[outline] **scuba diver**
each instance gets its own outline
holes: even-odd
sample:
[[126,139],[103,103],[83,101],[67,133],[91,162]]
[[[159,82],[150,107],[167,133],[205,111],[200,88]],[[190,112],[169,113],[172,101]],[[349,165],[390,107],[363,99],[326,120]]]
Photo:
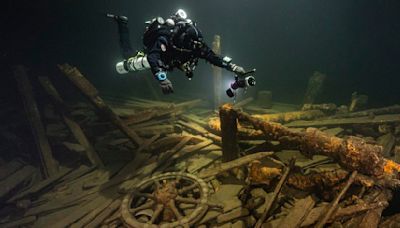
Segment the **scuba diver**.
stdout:
[[150,69],[156,79],[159,83],[163,93],[166,94],[173,93],[173,87],[171,82],[167,77],[167,72],[177,68],[181,70],[185,73],[190,81],[193,76],[193,72],[197,64],[199,59],[204,59],[214,65],[228,70],[238,75],[242,75],[246,73],[242,67],[232,63],[232,59],[228,57],[222,57],[214,53],[206,44],[200,31],[196,26],[196,23],[187,18],[186,12],[180,9],[176,13],[166,20],[160,17],[158,17],[146,22],[147,26],[143,37],[144,51],[134,53],[130,43],[128,25],[128,18],[124,16],[120,16],[109,14],[107,16],[114,19],[118,24],[120,43],[124,60],[116,64],[116,71],[120,74],[124,74],[135,71]]

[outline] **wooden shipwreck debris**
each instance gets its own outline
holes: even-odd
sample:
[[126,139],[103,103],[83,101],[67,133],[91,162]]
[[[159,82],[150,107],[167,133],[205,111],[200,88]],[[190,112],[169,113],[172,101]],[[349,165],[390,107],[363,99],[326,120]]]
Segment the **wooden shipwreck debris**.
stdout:
[[339,202],[354,181],[357,174],[357,171],[353,171],[346,183],[346,184],[342,190],[335,198],[331,203],[328,208],[327,212],[325,213],[317,224],[316,227],[319,228],[323,228],[323,227],[331,217],[337,207]]
[[56,89],[50,80],[46,77],[40,77],[39,80],[44,89],[53,100],[55,104],[58,108],[64,122],[67,126],[75,138],[85,150],[87,156],[91,163],[101,168],[105,166],[96,151],[87,138],[79,124],[75,121],[73,119],[70,114],[67,110],[68,110],[67,106],[61,96]]
[[210,177],[214,176],[218,174],[222,173],[249,163],[256,160],[262,159],[269,156],[273,155],[273,152],[261,152],[257,153],[251,154],[228,162],[222,163],[218,165],[214,168],[203,171],[198,174],[199,177],[204,179]]
[[56,161],[53,156],[51,148],[47,137],[45,131],[41,118],[37,104],[35,100],[31,85],[28,78],[25,67],[19,64],[14,71],[14,75],[17,81],[19,90],[24,101],[25,110],[31,126],[32,133],[34,137],[42,167],[42,173],[45,178],[50,177],[55,175],[58,171],[58,165]]
[[304,99],[304,104],[310,104],[314,103],[317,98],[321,93],[323,88],[324,82],[326,78],[326,75],[317,71],[310,77]]
[[239,152],[237,134],[237,117],[235,112],[230,104],[226,104],[222,106],[221,105],[219,113],[221,125],[222,147],[223,156],[222,157],[223,162],[227,162],[235,159],[239,157]]
[[294,121],[299,120],[311,120],[319,118],[325,116],[325,115],[322,111],[318,110],[309,110],[305,111],[300,111],[281,113],[273,114],[253,115],[254,117],[259,118],[265,121],[272,122],[285,123]]
[[137,135],[135,131],[127,126],[119,117],[119,116],[114,113],[110,107],[106,105],[102,98],[100,97],[98,92],[96,88],[80,73],[78,69],[67,64],[59,65],[60,69],[73,83],[91,102],[98,110],[102,114],[108,117],[112,123],[116,125],[134,144],[139,146],[143,144],[143,139]]
[[255,225],[256,228],[260,228],[264,222],[268,217],[271,209],[277,198],[280,193],[283,186],[285,184],[290,172],[294,165],[295,161],[295,159],[292,159],[290,162],[289,166],[286,169],[279,182],[275,188],[272,196],[269,200],[265,209],[263,213]]
[[359,94],[356,92],[354,92],[351,97],[351,102],[349,106],[349,111],[351,112],[358,111],[363,109],[367,106],[368,100],[368,96],[366,95]]
[[304,120],[300,121],[296,121],[286,124],[284,126],[297,128],[304,127],[334,127],[341,126],[364,125],[377,125],[393,123],[400,123],[400,114],[388,114],[386,115],[381,115],[372,117],[372,118],[367,116],[365,117],[348,118],[336,119],[326,119],[310,121],[306,121]]
[[383,158],[382,153],[382,147],[380,146],[368,144],[363,139],[355,137],[350,137],[346,139],[331,136],[314,128],[309,128],[304,132],[296,132],[277,123],[267,122],[238,111],[238,119],[250,122],[257,129],[262,130],[267,138],[297,145],[301,152],[308,156],[319,154],[327,156],[332,158],[345,168],[352,171],[357,170],[361,173],[377,177],[385,177],[396,178],[397,174],[400,170],[400,165],[390,160]]
[[304,104],[302,108],[302,111],[317,110],[323,111],[325,113],[333,113],[337,110],[337,106],[335,104],[331,103],[328,103],[324,104]]

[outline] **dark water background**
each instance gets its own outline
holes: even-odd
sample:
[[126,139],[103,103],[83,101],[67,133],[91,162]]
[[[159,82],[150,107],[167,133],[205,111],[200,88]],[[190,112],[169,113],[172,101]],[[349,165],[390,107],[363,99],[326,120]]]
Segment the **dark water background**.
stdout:
[[[286,0],[282,1],[258,0],[225,1],[207,0],[147,0],[143,1],[131,0],[64,0],[42,1],[13,0],[2,2],[0,42],[2,73],[3,80],[1,84],[3,92],[15,82],[9,76],[9,67],[14,64],[23,63],[30,67],[33,74],[57,75],[56,64],[67,62],[76,66],[97,86],[103,90],[122,92],[145,96],[149,93],[144,84],[143,76],[151,77],[147,72],[122,78],[114,72],[114,64],[120,57],[116,24],[103,16],[107,12],[128,15],[130,22],[132,45],[140,50],[144,21],[156,16],[168,17],[179,8],[185,9],[191,19],[196,20],[210,46],[215,33],[221,35],[223,53],[232,57],[234,62],[249,68],[257,68],[258,89],[272,90],[275,101],[294,103],[301,103],[308,79],[316,69],[328,75],[327,84],[319,102],[348,103],[351,93],[355,91],[369,95],[371,106],[381,106],[400,102],[400,94],[400,0],[375,1],[371,0],[342,0],[336,1],[306,0]],[[212,79],[210,66],[201,61],[193,82],[188,82],[182,73],[176,72],[170,75],[178,94],[192,93],[196,97],[203,95],[209,99],[212,92]],[[230,75],[225,71],[226,78]]]

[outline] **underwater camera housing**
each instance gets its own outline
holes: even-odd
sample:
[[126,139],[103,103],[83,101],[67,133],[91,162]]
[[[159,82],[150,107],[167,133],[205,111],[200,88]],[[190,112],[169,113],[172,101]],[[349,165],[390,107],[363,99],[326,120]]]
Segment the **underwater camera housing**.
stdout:
[[247,72],[239,76],[237,75],[235,75],[235,80],[232,84],[231,82],[230,88],[226,90],[226,94],[231,98],[235,96],[235,91],[240,88],[247,89],[248,87],[252,87],[256,85],[256,80],[254,76],[250,74],[252,74],[255,73],[256,69],[254,69],[252,70]]

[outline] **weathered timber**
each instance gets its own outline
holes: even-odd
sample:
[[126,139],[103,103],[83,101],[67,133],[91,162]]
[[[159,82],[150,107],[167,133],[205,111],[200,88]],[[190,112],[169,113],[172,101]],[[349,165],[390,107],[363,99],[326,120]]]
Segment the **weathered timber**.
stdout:
[[273,155],[273,152],[259,152],[257,153],[251,154],[231,161],[222,163],[213,168],[202,171],[198,174],[199,177],[205,179],[219,174],[235,168],[249,163],[253,161],[262,159],[269,156]]
[[[214,109],[217,109],[221,104],[222,83],[222,69],[218,67],[214,66],[212,67],[213,71],[213,76],[214,96]],[[214,40],[212,44],[212,50],[217,54],[221,54],[221,38],[219,35],[215,35],[214,38]]]
[[207,128],[208,126],[207,122],[202,119],[198,116],[193,114],[185,114],[180,117],[180,118],[185,121],[189,122],[193,122],[203,127],[203,128]]
[[[177,130],[174,125],[170,124],[161,124],[163,125],[147,126],[149,127],[137,128],[135,129],[136,133],[141,136],[152,136],[158,134],[170,134],[175,133],[176,129]],[[178,131],[177,133],[179,133]]]
[[84,148],[87,156],[91,163],[101,168],[105,166],[96,151],[87,138],[82,129],[76,121],[74,121],[68,110],[67,106],[59,93],[56,89],[52,82],[46,77],[39,77],[39,80],[42,86],[48,94],[52,99],[55,104],[58,108],[58,112],[59,111],[62,118],[72,134],[75,138]]
[[32,177],[33,173],[35,172],[35,168],[33,166],[27,165],[0,182],[0,197],[1,201],[0,202],[4,200],[4,197],[14,190],[22,183],[28,180]]
[[398,226],[400,223],[400,215],[399,213],[388,217],[384,219],[384,221],[379,224],[379,228],[392,228]]
[[79,90],[85,95],[98,110],[101,113],[109,118],[111,122],[117,126],[132,142],[135,145],[139,146],[143,143],[143,139],[137,135],[137,134],[134,130],[130,128],[121,120],[119,116],[114,113],[110,107],[106,105],[102,98],[100,97],[98,92],[96,88],[80,73],[78,69],[67,64],[62,64],[64,65],[59,65],[60,70],[64,73]]
[[61,171],[56,175],[50,178],[44,180],[34,185],[28,189],[14,196],[7,201],[8,203],[13,202],[20,199],[29,197],[30,198],[39,194],[45,189],[50,186],[54,186],[59,180],[68,174],[71,173],[72,169],[66,169],[68,170]]
[[239,157],[239,151],[237,133],[237,118],[236,113],[233,109],[231,104],[226,104],[221,106],[219,112],[220,119],[221,125],[222,149],[223,154],[222,159],[223,162],[227,162],[235,159]]
[[[361,203],[349,206],[343,208],[339,207],[332,215],[330,220],[328,220],[328,222],[332,222],[339,219],[349,217],[377,208],[382,207],[386,207],[387,205],[387,201],[386,203],[382,202],[378,202],[374,203],[369,203],[371,204]],[[326,206],[321,206],[313,208],[305,220],[301,223],[301,227],[308,227],[312,225],[317,222],[320,217],[328,210],[329,205],[324,205]]]
[[[312,173],[305,175],[299,173],[295,173],[289,176],[287,183],[290,186],[304,191],[313,192],[329,191],[331,192],[333,187],[341,183],[349,176],[349,172],[342,169],[327,171],[324,172]],[[367,187],[371,187],[378,183],[374,180],[360,174],[355,178],[355,182],[359,184]]]
[[[238,130],[237,136],[238,134],[238,138],[244,140],[248,139],[251,140],[264,139],[263,132],[261,131],[243,127],[238,122],[237,126]],[[217,135],[221,135],[221,126],[220,119],[218,118],[214,118],[214,117],[209,119],[208,126],[211,132],[216,134]]]
[[370,109],[362,111],[349,113],[342,114],[338,114],[333,116],[328,117],[329,119],[340,118],[344,118],[361,117],[379,115],[396,114],[400,114],[400,105],[392,105],[394,106],[390,106],[381,108]]
[[390,114],[386,115],[381,115],[373,117],[359,117],[353,118],[333,119],[329,119],[310,121],[296,121],[286,124],[285,125],[285,126],[290,127],[331,127],[343,126],[360,125],[377,125],[393,123],[400,123],[400,114]]
[[73,211],[72,213],[67,215],[60,220],[56,221],[52,224],[50,224],[50,227],[59,228],[68,227],[82,218],[92,211],[99,207],[110,200],[110,198],[116,197],[115,193],[110,194],[109,196],[99,195],[89,202],[84,204],[84,205],[77,210]]
[[177,153],[190,141],[192,137],[186,136],[182,139],[182,140],[171,149],[161,154],[157,162],[158,164],[158,166],[154,169],[157,170],[163,170],[173,163],[169,160]]
[[264,222],[268,218],[270,211],[272,207],[279,195],[284,184],[285,184],[290,172],[294,165],[295,161],[295,159],[292,159],[290,162],[289,166],[286,169],[280,180],[275,188],[273,193],[267,204],[267,205],[264,211],[259,219],[255,225],[256,228],[260,228]]
[[325,116],[325,115],[322,111],[318,110],[310,110],[306,111],[301,111],[289,112],[272,114],[252,115],[255,117],[261,119],[265,121],[272,122],[284,123],[301,120],[311,120],[319,118]]
[[107,200],[102,203],[104,204],[99,205],[90,212],[76,222],[72,224],[71,224],[70,228],[80,228],[85,226],[90,223],[93,219],[113,202],[113,200],[111,199],[107,199]]
[[357,174],[357,171],[353,171],[346,183],[346,184],[341,191],[330,204],[328,207],[328,210],[323,215],[323,216],[317,224],[316,227],[319,228],[323,228],[324,226],[331,217],[337,207],[339,202],[354,181]]
[[32,132],[39,154],[41,165],[41,170],[44,177],[50,177],[54,175],[58,172],[58,165],[53,156],[51,149],[40,115],[38,106],[35,100],[33,91],[27,75],[25,67],[19,64],[14,70],[14,75],[17,81],[18,87],[22,97],[24,101],[24,105],[27,116],[30,123]]
[[327,103],[325,104],[304,104],[302,108],[302,111],[315,110],[319,110],[328,113],[332,113],[336,111],[337,110],[337,106],[335,104],[331,103]]
[[243,112],[237,112],[240,120],[251,122],[255,129],[259,129],[263,131],[267,139],[272,139],[295,145],[299,148],[301,152],[307,156],[318,154],[324,155],[332,158],[342,166],[351,171],[357,170],[361,173],[378,177],[385,176],[391,178],[395,177],[400,169],[400,165],[390,160],[383,158],[382,153],[382,147],[380,146],[368,144],[363,139],[355,137],[351,137],[344,139],[328,135],[314,128],[309,128],[304,132],[295,132],[286,127],[282,126],[281,124],[268,122],[255,118]]
[[243,101],[238,102],[233,105],[235,109],[236,108],[240,108],[247,105],[253,101],[254,99],[253,97],[249,97],[242,100]]
[[380,195],[375,199],[375,202],[381,202],[382,206],[371,210],[367,212],[359,224],[358,224],[360,228],[378,227],[378,226],[380,222],[383,210],[388,206],[388,202],[392,199],[392,194],[390,190],[384,189]]
[[292,228],[296,228],[299,227],[313,208],[316,202],[315,201],[312,196],[308,196],[308,197],[299,200],[295,202],[295,205],[290,210],[287,216],[283,219],[281,221],[278,227]]
[[185,121],[181,121],[181,120],[177,122],[177,123],[189,129],[189,131],[191,131],[196,134],[198,134],[210,139],[219,144],[221,144],[222,139],[218,136],[211,133],[201,126],[195,123],[189,123]]
[[17,160],[12,160],[4,165],[0,166],[0,180],[2,180],[6,178],[17,171],[18,170],[23,166],[22,162],[21,162]]
[[84,227],[87,228],[94,228],[99,227],[104,220],[111,215],[119,209],[121,205],[121,201],[122,200],[118,199],[114,201],[109,205],[109,206],[105,208],[91,221]]
[[377,143],[383,147],[383,149],[382,153],[384,157],[389,158],[393,155],[391,153],[396,143],[396,138],[393,134],[389,133],[382,136],[377,139]]
[[308,82],[308,86],[305,95],[303,104],[310,104],[314,103],[317,98],[321,93],[323,88],[324,82],[326,78],[326,75],[317,71],[313,73]]
[[0,227],[4,228],[8,228],[25,227],[30,227],[35,221],[36,223],[37,217],[35,216],[29,216],[21,219],[5,223],[0,223]]
[[354,92],[351,97],[351,102],[349,106],[349,111],[351,112],[358,111],[365,108],[367,106],[368,100],[368,96],[366,95],[359,94],[356,92]]

